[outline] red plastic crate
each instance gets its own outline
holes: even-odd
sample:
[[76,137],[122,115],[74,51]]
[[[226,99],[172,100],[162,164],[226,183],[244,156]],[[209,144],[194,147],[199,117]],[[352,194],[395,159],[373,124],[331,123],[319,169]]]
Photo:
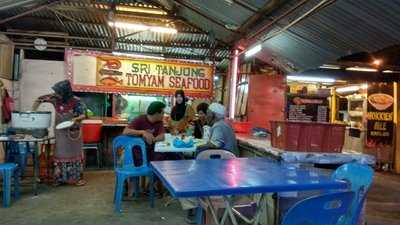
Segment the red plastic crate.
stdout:
[[231,124],[236,134],[237,133],[250,133],[250,132],[252,128],[252,124],[250,122],[246,122],[232,121],[232,124]]
[[271,121],[272,132],[271,141],[272,146],[281,149],[288,151],[311,152],[341,152],[344,142],[345,126],[336,124],[325,123],[307,122],[283,121]]

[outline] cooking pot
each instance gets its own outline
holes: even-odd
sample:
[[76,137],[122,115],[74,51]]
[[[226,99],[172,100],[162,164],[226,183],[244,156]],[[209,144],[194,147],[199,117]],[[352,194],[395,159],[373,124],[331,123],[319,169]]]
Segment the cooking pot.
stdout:
[[11,122],[11,127],[15,128],[30,129],[46,129],[50,127],[51,123],[51,112],[47,111],[34,111],[36,112],[31,111],[21,112],[17,111],[13,111],[12,113]]

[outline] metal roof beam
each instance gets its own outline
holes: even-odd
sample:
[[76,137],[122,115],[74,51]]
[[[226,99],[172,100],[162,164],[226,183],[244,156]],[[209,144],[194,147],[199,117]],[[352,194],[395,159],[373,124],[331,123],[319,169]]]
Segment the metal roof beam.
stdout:
[[39,11],[46,8],[51,7],[63,1],[64,0],[56,0],[58,1],[53,1],[53,2],[40,5],[22,13],[6,18],[2,20],[0,20],[0,25],[8,22],[19,18],[33,13],[37,11]]
[[176,2],[181,5],[198,14],[210,21],[217,25],[218,25],[228,31],[232,33],[237,33],[233,31],[227,28],[226,28],[225,24],[224,24],[219,21],[215,19],[210,17],[204,13],[197,9],[191,6],[180,0],[173,0]]
[[[183,42],[178,41],[168,42],[146,41],[127,39],[121,39],[116,41],[119,43],[122,43],[140,45],[140,44],[144,45],[148,45],[164,47],[189,48],[196,49],[210,49],[210,42],[187,42],[189,41]],[[100,41],[107,42],[111,41],[111,37],[88,37],[74,36],[66,35],[48,34],[41,32],[9,32],[11,31],[3,32],[0,31],[0,35],[1,34],[16,36],[41,37],[54,38],[68,39],[88,41]],[[215,49],[218,50],[228,50],[227,48],[220,46],[216,46]]]
[[[111,10],[109,9],[104,9],[91,7],[87,6],[88,7],[82,6],[78,6],[60,5],[54,8],[57,10],[62,11],[78,12],[81,13],[86,13],[89,11],[98,14],[102,15],[107,14]],[[120,11],[116,11],[114,12],[116,16],[120,15],[130,17],[142,18],[147,19],[172,20],[176,20],[176,18],[172,16],[168,15],[162,15],[145,13],[137,12]]]
[[[47,44],[49,45],[42,45],[51,48],[70,48],[88,50],[92,50],[111,51],[115,51],[131,53],[148,54],[161,55],[165,57],[179,58],[182,59],[189,59],[204,60],[208,58],[210,58],[203,55],[178,54],[172,53],[163,52],[141,51],[134,52],[132,51],[128,51],[121,49],[115,49],[113,50],[109,48],[104,48],[85,46],[62,45],[53,45]],[[36,45],[33,43],[21,43],[19,42],[13,43],[2,41],[0,44],[6,44],[10,45],[11,44],[17,47],[19,46],[26,47],[32,47]],[[215,62],[216,61],[221,61],[225,59],[227,59],[230,57],[214,57]],[[35,46],[39,46],[41,45],[37,45]]]
[[233,2],[242,7],[243,8],[244,8],[254,13],[257,13],[258,11],[258,9],[253,6],[252,6],[247,3],[243,2],[240,0],[233,0]]
[[[79,22],[73,22],[72,20],[68,19],[64,20],[61,21],[65,24],[63,25],[72,25],[76,26],[75,24],[77,23],[84,26],[93,26],[93,25],[97,26],[101,26],[108,27],[108,24],[96,22],[83,22],[77,21]],[[22,23],[23,23],[23,19],[25,19],[31,21],[36,21],[45,24],[53,24],[59,22],[58,20],[55,20],[47,18],[42,17],[38,17],[34,16],[36,17],[27,17],[22,19],[17,22]],[[190,34],[207,35],[207,33],[194,31],[182,29],[181,30],[178,26],[178,34]]]

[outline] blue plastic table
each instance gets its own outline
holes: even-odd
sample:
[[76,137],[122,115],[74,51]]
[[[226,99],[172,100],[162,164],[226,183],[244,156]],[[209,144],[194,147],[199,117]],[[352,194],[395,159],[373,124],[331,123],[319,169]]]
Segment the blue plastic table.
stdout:
[[[208,201],[210,196],[248,194],[263,194],[258,203],[259,206],[265,197],[264,193],[322,190],[341,189],[347,188],[347,182],[336,180],[332,180],[330,176],[315,168],[298,167],[297,165],[276,162],[263,158],[236,158],[238,159],[224,160],[215,159],[211,160],[190,160],[168,161],[156,161],[150,162],[155,174],[159,177],[174,198],[190,197],[194,197]],[[234,225],[236,223],[231,208],[232,207],[228,197],[224,197],[226,204],[226,215],[228,213]],[[215,221],[219,224],[223,224],[225,215],[221,222]]]

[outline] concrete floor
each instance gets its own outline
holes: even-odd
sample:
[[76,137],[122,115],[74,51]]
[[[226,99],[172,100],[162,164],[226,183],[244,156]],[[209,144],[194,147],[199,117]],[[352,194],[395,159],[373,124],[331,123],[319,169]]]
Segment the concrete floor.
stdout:
[[[179,205],[175,203],[168,207],[164,207],[165,199],[157,199],[155,209],[150,208],[147,198],[142,198],[137,200],[123,201],[123,212],[120,214],[113,213],[113,204],[114,176],[112,171],[91,171],[84,174],[88,183],[85,187],[63,186],[55,188],[44,185],[40,186],[40,194],[36,197],[32,197],[30,186],[26,187],[22,197],[19,201],[13,202],[10,208],[0,208],[0,224],[14,225],[18,224],[45,225],[62,225],[66,224],[71,225],[75,224],[84,225],[109,225],[128,224],[157,225],[165,224],[176,225],[186,224],[184,221],[184,214]],[[400,176],[398,175],[377,173],[371,190],[368,197],[367,212],[367,225],[400,225]]]

